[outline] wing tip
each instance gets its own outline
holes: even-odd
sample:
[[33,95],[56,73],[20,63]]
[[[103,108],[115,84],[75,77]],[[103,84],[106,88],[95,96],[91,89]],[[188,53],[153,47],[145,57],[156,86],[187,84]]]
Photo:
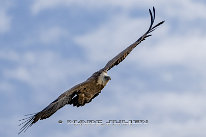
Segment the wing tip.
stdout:
[[36,121],[36,117],[38,113],[35,113],[31,114],[24,115],[26,116],[31,115],[28,117],[24,118],[18,121],[24,121],[22,122],[17,126],[19,126],[23,125],[20,129],[18,133],[18,135],[22,133],[23,131],[25,133],[29,127],[30,127],[36,122],[39,120]]
[[140,42],[144,40],[146,40],[144,39],[151,36],[151,34],[149,34],[157,28],[157,27],[165,22],[165,20],[164,20],[160,22],[155,25],[153,25],[154,23],[156,14],[154,6],[153,5],[152,11],[150,8],[149,11],[151,22],[149,28],[145,34],[137,40],[134,42],[136,43]]

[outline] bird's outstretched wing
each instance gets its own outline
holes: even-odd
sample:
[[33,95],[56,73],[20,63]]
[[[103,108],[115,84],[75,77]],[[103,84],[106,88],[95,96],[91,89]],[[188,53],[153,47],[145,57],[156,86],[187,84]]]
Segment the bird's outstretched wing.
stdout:
[[158,26],[164,23],[164,21],[162,21],[157,24],[153,26],[155,18],[155,9],[153,6],[153,13],[149,8],[149,12],[151,17],[151,23],[149,29],[135,42],[131,45],[121,52],[107,63],[103,69],[104,70],[108,71],[109,70],[116,65],[117,65],[124,60],[131,51],[146,38],[152,35],[150,33],[155,30]]
[[39,120],[41,120],[45,119],[49,117],[53,114],[58,110],[67,104],[73,104],[74,106],[78,106],[77,97],[79,92],[80,93],[84,88],[85,90],[85,86],[89,83],[89,81],[85,81],[85,82],[79,84],[75,86],[69,90],[68,90],[62,94],[55,100],[51,103],[45,108],[41,111],[37,113],[25,115],[26,116],[30,115],[30,116],[25,118],[21,120],[18,120],[22,122],[19,126],[23,125],[20,129],[19,134],[24,131],[24,132],[31,126]]

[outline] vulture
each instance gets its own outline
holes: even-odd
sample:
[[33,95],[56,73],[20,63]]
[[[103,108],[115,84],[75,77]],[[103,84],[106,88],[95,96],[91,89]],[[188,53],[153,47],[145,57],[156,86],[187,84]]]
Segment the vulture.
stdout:
[[86,80],[85,81],[74,86],[63,93],[46,107],[42,110],[38,112],[33,114],[29,114],[29,117],[25,118],[21,120],[20,119],[21,123],[19,126],[23,125],[20,129],[18,134],[19,134],[24,131],[24,132],[31,126],[39,120],[42,120],[48,118],[52,115],[58,110],[64,106],[68,104],[78,107],[83,106],[88,103],[92,101],[95,97],[99,95],[101,91],[111,79],[109,75],[107,73],[110,69],[117,65],[124,60],[133,49],[148,37],[150,37],[152,32],[159,26],[165,22],[163,20],[155,25],[154,26],[155,16],[155,9],[154,6],[152,10],[149,9],[149,13],[151,18],[151,22],[149,27],[147,31],[137,40],[132,44],[130,45],[125,49],[110,60],[108,62],[104,67],[94,73]]

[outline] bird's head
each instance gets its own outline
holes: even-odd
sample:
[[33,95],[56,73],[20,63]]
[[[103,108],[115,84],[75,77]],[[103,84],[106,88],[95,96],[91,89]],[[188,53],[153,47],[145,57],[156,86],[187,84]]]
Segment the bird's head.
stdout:
[[98,77],[97,83],[102,85],[105,86],[110,79],[111,81],[111,77],[106,73],[108,72],[103,71]]

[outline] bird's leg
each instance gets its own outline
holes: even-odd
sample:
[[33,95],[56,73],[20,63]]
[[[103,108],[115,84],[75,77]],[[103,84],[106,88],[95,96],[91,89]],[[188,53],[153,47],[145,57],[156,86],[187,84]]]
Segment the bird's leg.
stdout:
[[84,93],[80,93],[79,95],[78,102],[81,106],[82,105],[84,104],[85,97]]
[[86,92],[83,92],[79,94],[78,102],[80,105],[84,105],[85,103],[89,102],[92,97],[92,95]]

